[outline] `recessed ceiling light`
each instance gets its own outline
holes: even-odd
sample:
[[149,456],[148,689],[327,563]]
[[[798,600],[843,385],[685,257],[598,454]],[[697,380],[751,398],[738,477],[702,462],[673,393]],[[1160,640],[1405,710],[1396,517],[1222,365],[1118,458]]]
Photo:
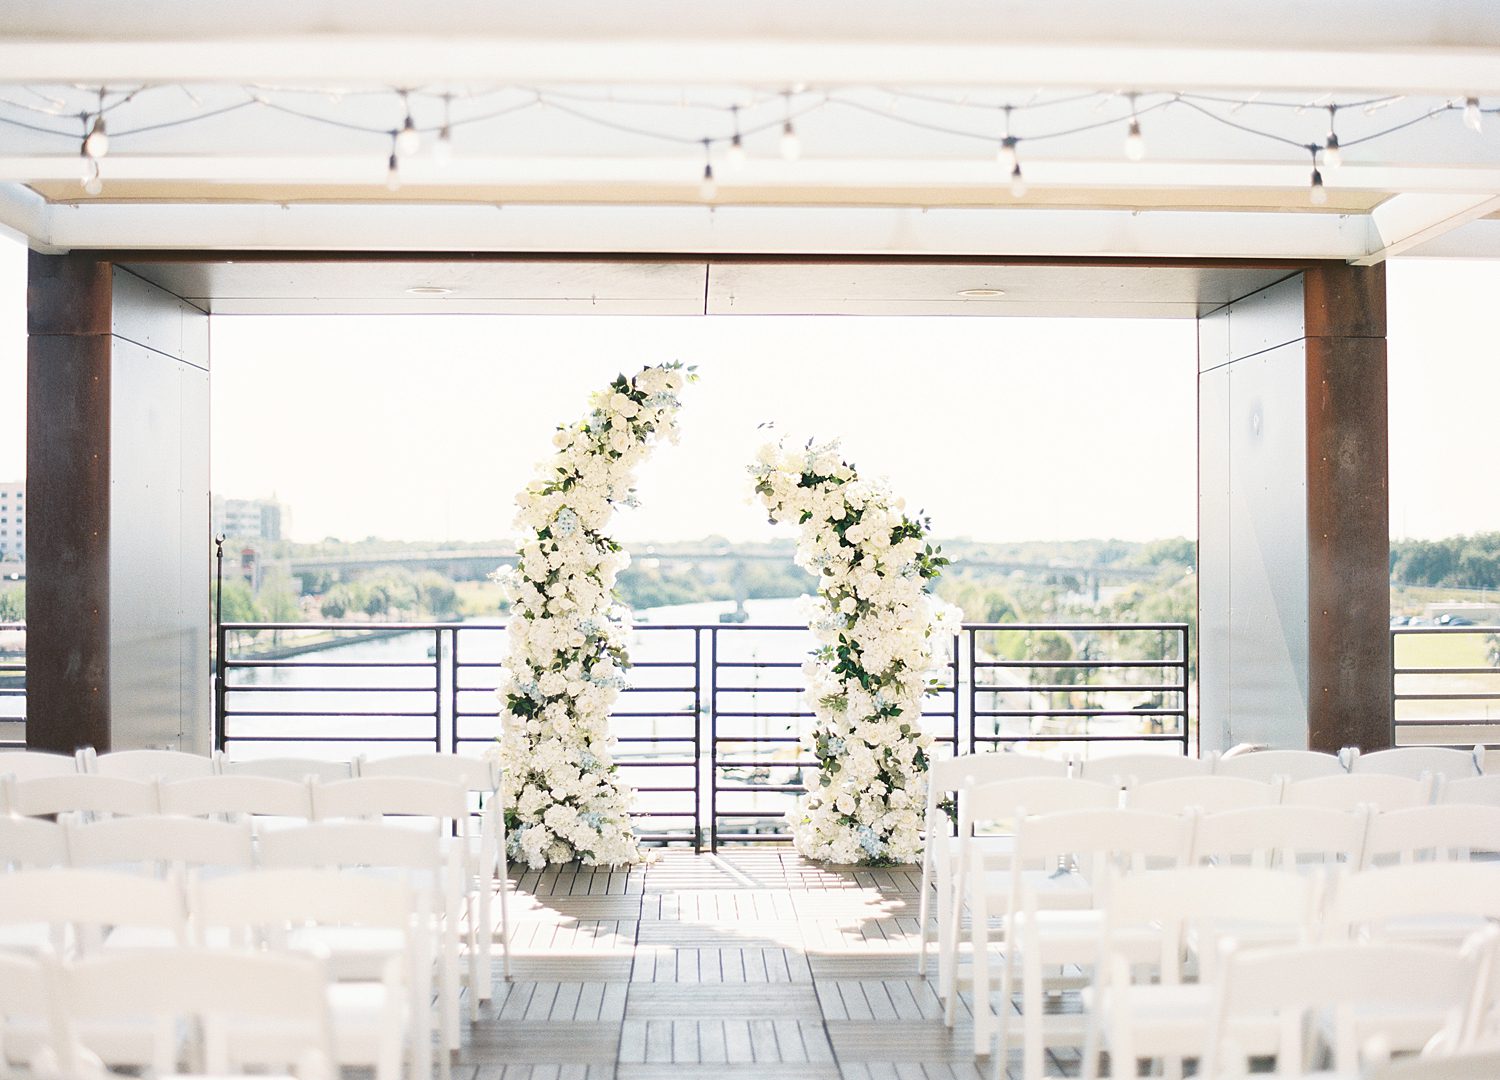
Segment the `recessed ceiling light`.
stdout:
[[451,294],[454,290],[448,287],[428,286],[414,286],[405,290],[408,295],[423,297],[439,297]]
[[1003,297],[1005,294],[1004,290],[993,288],[973,288],[969,289],[960,290],[957,295],[961,297],[973,299],[989,299]]

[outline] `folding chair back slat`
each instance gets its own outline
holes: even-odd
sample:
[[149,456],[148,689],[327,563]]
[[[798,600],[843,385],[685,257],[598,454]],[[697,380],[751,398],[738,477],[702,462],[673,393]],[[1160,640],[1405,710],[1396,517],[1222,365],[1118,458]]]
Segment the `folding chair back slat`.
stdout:
[[0,776],[10,775],[19,780],[28,780],[41,777],[73,775],[79,772],[77,760],[73,755],[63,755],[31,750],[0,751]]
[[54,822],[36,818],[0,817],[0,866],[15,869],[34,867],[41,868],[66,866],[68,862],[67,837],[63,826]]
[[1427,804],[1431,794],[1431,776],[1419,779],[1374,773],[1329,776],[1293,782],[1286,786],[1282,801],[1287,805],[1318,806],[1332,809],[1351,810],[1365,804],[1383,812]]
[[23,816],[41,816],[75,812],[127,815],[156,814],[158,810],[156,787],[150,782],[83,774],[40,777],[10,782],[10,806],[13,813]]
[[152,816],[112,819],[69,826],[67,835],[71,864],[76,867],[147,864],[163,867],[216,867],[249,868],[254,862],[252,831],[248,822],[223,822],[190,817]]
[[1343,775],[1346,771],[1338,756],[1305,750],[1265,750],[1222,757],[1215,761],[1214,770],[1215,775],[1265,781],[1283,777],[1291,782],[1325,776]]
[[1126,807],[1174,814],[1195,808],[1208,813],[1273,805],[1279,802],[1281,789],[1280,783],[1210,775],[1153,781],[1127,788],[1125,803]]
[[1354,756],[1350,765],[1351,774],[1391,775],[1419,779],[1426,775],[1441,776],[1451,781],[1476,777],[1481,771],[1479,760],[1483,747],[1461,750],[1448,747],[1408,746],[1392,748]]
[[248,775],[216,775],[207,777],[179,780],[159,785],[161,813],[189,816],[247,815],[311,820],[312,814],[310,787],[307,781]]
[[81,752],[80,761],[84,771],[98,775],[145,781],[159,780],[168,781],[213,775],[215,771],[212,757],[173,750],[141,749],[110,752],[100,755],[89,748]]

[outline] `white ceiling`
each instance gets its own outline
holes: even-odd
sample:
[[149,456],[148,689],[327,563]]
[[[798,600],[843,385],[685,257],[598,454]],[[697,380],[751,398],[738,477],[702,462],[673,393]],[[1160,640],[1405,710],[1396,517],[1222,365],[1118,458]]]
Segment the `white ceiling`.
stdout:
[[[189,0],[9,0],[0,30],[0,221],[39,249],[573,252],[711,256],[722,253],[1234,258],[1379,260],[1397,253],[1500,258],[1500,110],[1475,134],[1447,104],[1477,94],[1486,109],[1500,107],[1500,6],[1486,0],[1325,0],[1318,4],[1263,0],[1023,3],[1018,0],[958,0],[940,5],[750,0],[729,7],[674,0],[629,5],[573,0],[522,8],[463,0],[428,9],[389,0],[279,0],[207,7]],[[83,191],[79,140],[100,86],[109,86],[111,143],[97,196]],[[1329,125],[1325,106],[1387,97],[1399,99],[1338,112],[1345,163],[1325,170],[1327,205],[1308,201],[1309,143],[1321,143]],[[406,87],[426,147],[401,163],[399,189],[386,189],[389,134],[405,115],[397,87]],[[1010,103],[1028,190],[1015,196],[994,151],[1005,126],[1001,105]],[[1137,163],[1121,153],[1134,91],[1149,154]],[[804,154],[791,162],[778,155],[781,122],[794,115]],[[450,162],[432,154],[446,95],[454,133]],[[722,151],[737,121],[750,159],[735,172]],[[699,191],[708,138],[718,189],[709,200]],[[1367,143],[1360,138],[1410,121],[1410,126]]]

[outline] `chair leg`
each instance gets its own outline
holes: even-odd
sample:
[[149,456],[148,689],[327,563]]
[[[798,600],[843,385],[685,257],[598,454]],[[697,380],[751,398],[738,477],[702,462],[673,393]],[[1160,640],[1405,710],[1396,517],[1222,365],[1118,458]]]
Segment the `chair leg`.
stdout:
[[[981,1057],[991,1052],[995,1036],[995,1026],[989,970],[988,920],[982,916],[982,912],[971,912],[972,926],[971,934],[972,946],[972,977],[971,984],[974,1054]],[[958,996],[956,987],[951,999],[956,1003]],[[1003,1016],[1000,1029],[1003,1033]]]
[[478,902],[479,908],[477,935],[480,952],[480,1001],[489,1002],[493,996],[494,929],[493,924],[493,879],[491,867],[482,866],[477,877]]
[[1086,1019],[1085,1038],[1080,1066],[1080,1080],[1098,1080],[1099,1075],[1100,1037],[1100,1030],[1102,1026],[1102,998],[1097,990],[1093,1006],[1089,1011]]
[[500,932],[502,952],[502,971],[504,979],[508,982],[512,980],[511,961],[511,924],[509,910],[509,896],[508,859],[502,835],[497,848],[499,866],[498,873],[500,912]]
[[1022,959],[1023,1067],[1024,1080],[1042,1080],[1044,1059],[1043,996],[1042,969],[1037,947],[1025,949]]
[[467,917],[465,921],[468,951],[467,964],[467,978],[469,990],[469,1018],[471,1023],[477,1023],[479,1019],[479,1006],[481,994],[484,993],[481,981],[482,960],[476,912],[477,898],[472,896],[466,898]]
[[929,891],[931,886],[932,868],[932,838],[930,835],[925,839],[919,897],[919,935],[918,978],[926,979],[928,965],[928,955],[930,903]]

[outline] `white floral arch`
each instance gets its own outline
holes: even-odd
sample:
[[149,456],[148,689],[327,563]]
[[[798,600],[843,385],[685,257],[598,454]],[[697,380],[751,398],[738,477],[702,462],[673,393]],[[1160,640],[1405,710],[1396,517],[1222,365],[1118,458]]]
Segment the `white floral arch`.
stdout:
[[837,444],[809,445],[791,452],[776,443],[763,448],[751,469],[756,491],[774,523],[799,524],[798,564],[819,577],[818,593],[811,626],[820,644],[804,668],[816,721],[809,743],[820,764],[817,782],[789,816],[797,849],[808,858],[839,863],[887,864],[913,861],[921,851],[930,735],[922,731],[921,708],[935,660],[935,645],[950,640],[958,625],[958,611],[937,601],[925,587],[948,562],[927,540],[928,521],[906,515],[903,504],[884,485],[861,480],[854,467],[840,458]]
[[680,391],[693,376],[676,363],[646,367],[631,379],[622,375],[591,397],[592,412],[582,421],[559,428],[553,440],[557,450],[518,497],[518,525],[531,534],[520,546],[516,565],[495,574],[510,601],[508,652],[497,693],[503,705],[499,752],[502,768],[501,797],[511,856],[533,868],[576,859],[595,866],[637,863],[642,855],[629,819],[630,790],[610,757],[608,723],[611,708],[626,682],[628,613],[614,602],[615,579],[629,557],[606,532],[616,504],[634,505],[634,472],[661,437],[676,441]]

